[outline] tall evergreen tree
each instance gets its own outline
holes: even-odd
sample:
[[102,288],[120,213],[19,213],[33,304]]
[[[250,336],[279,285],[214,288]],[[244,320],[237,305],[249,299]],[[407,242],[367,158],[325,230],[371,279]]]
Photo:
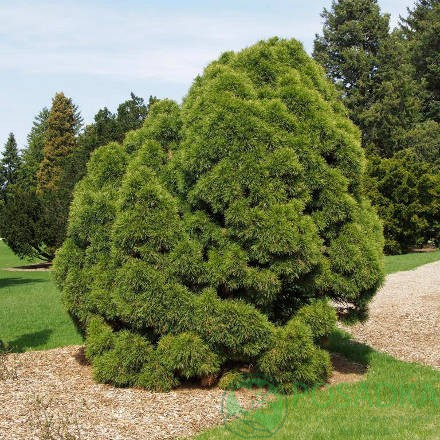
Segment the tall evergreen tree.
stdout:
[[78,161],[79,149],[76,138],[79,122],[78,112],[71,99],[66,97],[63,93],[57,93],[54,98],[47,122],[44,139],[43,158],[37,172],[37,178],[36,193],[40,200],[42,209],[41,216],[44,220],[45,226],[42,235],[48,253],[54,255],[55,251],[61,244],[64,238],[71,199],[74,186],[82,174],[78,168]]
[[9,185],[7,197],[2,203],[0,217],[0,233],[12,250],[20,256],[51,260],[64,237],[73,187],[84,174],[87,162],[92,151],[98,147],[113,141],[121,141],[128,130],[138,128],[142,125],[151,104],[157,100],[151,96],[148,105],[142,99],[132,94],[130,99],[120,105],[115,115],[105,107],[96,114],[94,123],[89,125],[81,133],[82,119],[78,109],[70,99],[60,93],[55,96],[50,112],[46,107],[36,116],[28,140],[28,146],[24,152],[18,180],[14,185]]
[[411,130],[406,133],[402,143],[404,147],[413,153],[418,162],[423,162],[428,164],[432,174],[440,173],[440,124],[432,120],[428,120],[418,124]]
[[28,137],[28,145],[23,154],[23,159],[18,176],[13,185],[9,185],[1,208],[0,231],[6,242],[16,254],[22,257],[38,258],[50,261],[64,237],[72,190],[77,178],[74,159],[77,151],[75,135],[81,125],[81,119],[77,109],[61,92],[55,96],[51,110],[44,108],[36,117]]
[[420,162],[412,150],[402,150],[389,159],[378,158],[371,158],[368,165],[368,177],[366,184],[371,199],[381,216],[384,225],[385,247],[385,252],[392,254],[407,253],[412,246],[421,246],[431,240],[438,246],[440,242],[440,174],[432,172],[431,166],[425,162]]
[[145,103],[143,98],[137,96],[131,92],[130,99],[119,105],[117,111],[116,120],[118,127],[118,142],[122,142],[126,133],[131,130],[137,129],[141,127],[148,114],[148,107]]
[[62,188],[69,188],[73,185],[69,160],[72,160],[77,145],[75,135],[77,120],[75,117],[75,110],[70,98],[65,97],[64,93],[57,93],[53,100],[52,107],[48,116],[43,151],[43,159],[37,173],[37,193],[55,192]]
[[330,79],[341,87],[344,100],[352,119],[362,129],[362,143],[369,156],[367,188],[383,222],[386,239],[386,251],[392,253],[405,251],[410,247],[438,237],[438,211],[436,201],[438,190],[438,181],[434,177],[440,163],[439,146],[439,131],[436,113],[438,105],[440,61],[440,30],[438,17],[440,0],[420,0],[399,29],[388,34],[388,14],[382,15],[376,0],[339,0],[333,2],[331,11],[324,10],[323,16],[325,20],[323,36],[316,38],[314,56],[324,67]]
[[116,119],[116,115],[111,112],[107,107],[105,107],[98,111],[94,118],[94,122],[93,126],[97,145],[100,146],[116,140],[119,135],[118,124]]
[[396,152],[402,149],[404,145],[403,140],[408,132],[419,122],[422,104],[421,99],[422,88],[420,82],[415,80],[414,74],[415,70],[411,62],[407,43],[401,31],[395,29],[388,38],[383,40],[378,52],[378,67],[376,75],[376,85],[372,93],[372,102],[367,108],[358,108],[359,118],[362,122],[364,145],[369,153],[377,154],[383,157],[391,157]]
[[84,131],[79,138],[83,154],[83,159],[86,163],[90,155],[95,149],[99,147],[115,141],[121,143],[128,131],[137,129],[141,127],[148,114],[150,108],[152,104],[159,100],[156,97],[150,96],[148,104],[145,104],[143,99],[131,93],[130,99],[124,102],[119,105],[116,113],[112,113],[106,106],[98,111],[94,118],[94,123],[87,125]]
[[45,140],[45,136],[48,123],[49,111],[45,106],[34,119],[32,128],[27,137],[27,146],[23,153],[23,164],[21,168],[20,178],[23,185],[26,184],[27,186],[35,188],[37,182],[36,178],[37,172],[43,159],[43,151]]
[[379,52],[382,41],[387,38],[389,30],[389,15],[381,13],[377,0],[339,0],[333,2],[330,11],[325,8],[321,15],[324,20],[323,36],[316,35],[313,56],[325,69],[329,78],[340,86],[352,119],[362,130],[364,125],[361,112],[374,102],[374,91],[377,85],[377,76],[379,60]]
[[21,257],[39,258],[50,261],[54,256],[55,251],[60,245],[64,238],[69,208],[73,187],[81,174],[77,168],[78,149],[76,139],[76,134],[83,123],[77,108],[60,92],[54,98],[51,110],[44,108],[35,118],[28,140],[28,145],[24,152],[21,167],[13,185],[9,185],[1,207],[0,222],[0,232],[11,249]]
[[13,185],[8,185],[7,189],[4,194],[4,199],[0,209],[0,234],[11,249],[19,256],[23,258],[27,257],[48,260],[53,259],[53,254],[46,249],[42,234],[46,227],[46,223],[44,218],[41,203],[35,192],[37,182],[36,174],[42,160],[45,134],[49,112],[45,107],[35,118],[31,131],[28,136],[28,144],[23,153],[22,162],[16,180]]
[[409,41],[417,78],[422,79],[426,88],[424,112],[425,119],[432,119],[440,123],[440,0],[419,0],[416,4],[413,10],[408,10],[409,14],[407,18],[402,20],[402,27]]
[[21,163],[21,159],[18,150],[17,145],[14,134],[11,132],[8,137],[7,141],[4,148],[3,157],[0,163],[1,189],[5,190],[6,186],[9,185],[14,184],[17,179],[18,171]]

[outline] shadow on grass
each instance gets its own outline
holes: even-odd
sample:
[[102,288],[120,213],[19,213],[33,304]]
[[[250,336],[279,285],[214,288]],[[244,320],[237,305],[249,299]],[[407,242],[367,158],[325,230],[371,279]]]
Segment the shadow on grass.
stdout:
[[52,267],[52,263],[50,262],[40,262],[42,263],[37,263],[25,265],[16,266],[12,267],[12,269],[17,270],[29,271],[42,270],[40,269],[46,270],[50,269]]
[[0,289],[2,288],[20,285],[38,283],[43,282],[47,282],[47,280],[43,279],[33,279],[23,278],[13,277],[10,277],[6,278],[0,278]]
[[347,359],[364,364],[369,366],[371,357],[374,351],[372,348],[367,345],[354,341],[351,336],[347,333],[343,331],[338,329],[333,332],[330,336],[328,349],[332,352],[343,354]]
[[36,332],[24,334],[13,340],[8,342],[9,349],[14,352],[23,352],[29,349],[43,345],[47,343],[50,337],[54,330],[48,329],[44,329]]

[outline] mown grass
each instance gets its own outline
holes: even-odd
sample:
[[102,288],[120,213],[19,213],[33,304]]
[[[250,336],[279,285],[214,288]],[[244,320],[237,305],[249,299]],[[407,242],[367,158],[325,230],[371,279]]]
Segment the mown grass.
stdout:
[[23,260],[16,256],[2,240],[0,240],[0,270],[6,268],[13,267],[21,265],[31,264],[36,261],[31,261]]
[[[440,372],[418,364],[401,362],[387,355],[376,352],[365,345],[354,343],[347,334],[339,331],[333,334],[330,347],[331,351],[340,352],[353,360],[367,364],[369,369],[363,381],[357,383],[329,386],[319,390],[310,390],[305,393],[298,392],[288,396],[288,410],[286,419],[280,430],[269,438],[279,440],[345,440],[349,439],[364,440],[394,439],[403,440],[438,440],[440,436]],[[193,438],[199,440],[239,439],[240,437],[222,425],[204,432]],[[262,411],[265,415],[265,419],[258,414],[256,418],[262,420],[279,419],[279,414],[268,408]],[[250,433],[248,438],[260,438],[258,432]],[[230,425],[233,431],[240,428],[239,422]]]
[[434,262],[440,260],[440,250],[433,252],[425,252],[405,254],[404,255],[388,256],[385,257],[385,270],[387,274],[395,273],[395,272],[411,270],[416,268],[422,265]]
[[[47,271],[29,272],[18,271],[16,272],[0,270],[0,339],[7,343],[13,351],[40,350],[81,343],[81,338],[76,331],[69,317],[61,303],[60,295],[51,278],[51,273]],[[0,268],[5,268],[28,264],[28,261],[21,260],[14,255],[4,243],[0,241]]]

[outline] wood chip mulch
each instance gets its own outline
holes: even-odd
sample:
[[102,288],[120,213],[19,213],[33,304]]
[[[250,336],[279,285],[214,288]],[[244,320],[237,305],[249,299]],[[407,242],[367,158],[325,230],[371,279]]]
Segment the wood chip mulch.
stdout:
[[[8,375],[0,380],[0,439],[15,440],[47,439],[110,440],[130,440],[173,439],[188,437],[208,428],[222,423],[221,403],[224,392],[217,388],[181,388],[168,393],[154,393],[139,389],[123,389],[93,382],[91,367],[84,363],[82,346],[70,346],[51,350],[6,355]],[[348,361],[340,355],[331,355],[336,370],[329,384],[361,380],[366,368]]]
[[[180,389],[167,393],[154,393],[138,389],[121,389],[102,384],[98,384],[93,381],[90,367],[81,361],[81,346],[70,346],[57,349],[8,355],[10,364],[16,362],[17,377],[0,381],[0,438],[9,440],[22,439],[30,440],[44,438],[45,431],[54,430],[66,431],[65,425],[70,425],[70,429],[77,427],[82,434],[72,438],[89,439],[129,440],[140,439],[168,439],[191,435],[210,426],[221,423],[221,399],[224,392],[218,389]],[[44,426],[47,419],[52,424],[51,428]],[[69,437],[64,433],[64,438]]]

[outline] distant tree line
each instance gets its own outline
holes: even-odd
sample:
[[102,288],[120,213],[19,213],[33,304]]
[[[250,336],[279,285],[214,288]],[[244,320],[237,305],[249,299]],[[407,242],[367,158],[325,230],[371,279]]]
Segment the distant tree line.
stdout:
[[93,150],[112,141],[121,142],[127,132],[140,128],[148,114],[149,107],[157,99],[151,96],[147,104],[143,99],[131,93],[130,99],[119,105],[117,112],[113,113],[105,107],[96,113],[93,123],[83,127],[83,120],[77,106],[62,93],[57,93],[53,99],[51,109],[43,108],[36,117],[27,139],[27,147],[20,153],[13,133],[10,133],[5,146],[0,166],[0,234],[15,253],[21,257],[38,258],[51,261],[64,240],[72,195],[75,184],[84,176],[88,160]]
[[388,254],[405,252],[413,246],[419,246],[431,241],[438,244],[440,235],[440,0],[418,0],[405,19],[401,17],[399,26],[390,33],[389,15],[381,13],[377,0],[339,0],[333,2],[330,10],[324,9],[322,16],[324,20],[322,35],[317,35],[314,44],[314,57],[324,68],[329,78],[338,86],[351,118],[362,131],[362,143],[368,158],[368,177],[365,185],[372,201],[384,223],[384,232],[386,240],[385,250]]
[[[383,221],[386,253],[397,254],[428,243],[439,244],[440,236],[440,0],[418,0],[394,30],[390,31],[390,16],[381,12],[377,0],[334,0],[329,10],[325,9],[322,14],[324,21],[322,34],[315,37],[313,56],[324,68],[329,79],[337,85],[350,117],[362,131],[362,143],[368,162],[364,187]],[[8,136],[0,166],[0,234],[18,255],[51,260],[65,237],[68,213],[74,186],[85,174],[90,154],[98,147],[113,141],[121,143],[127,132],[141,127],[155,98],[151,97],[148,103],[133,94],[113,113],[106,107],[98,111],[93,123],[84,127],[80,113],[70,99],[59,93],[54,97],[51,109],[44,109],[36,116],[24,150],[20,154],[13,133]]]

